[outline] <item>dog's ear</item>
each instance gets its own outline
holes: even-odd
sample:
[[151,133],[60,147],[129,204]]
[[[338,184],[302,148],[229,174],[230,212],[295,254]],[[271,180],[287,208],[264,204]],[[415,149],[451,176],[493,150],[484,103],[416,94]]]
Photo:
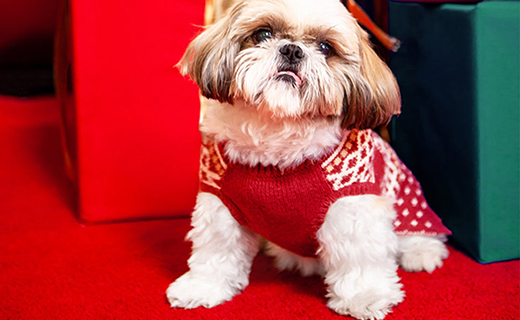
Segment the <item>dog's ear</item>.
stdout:
[[233,98],[230,93],[230,88],[233,78],[235,58],[240,49],[240,44],[237,39],[233,39],[232,30],[233,23],[237,18],[240,13],[242,6],[238,5],[230,9],[230,12],[214,24],[209,26],[190,43],[178,65],[180,72],[184,75],[188,74],[198,85],[204,97],[217,100],[221,102],[233,103]]
[[350,75],[351,83],[350,92],[345,95],[343,106],[344,117],[342,123],[343,128],[353,128],[366,129],[388,124],[392,116],[400,113],[401,100],[400,93],[396,80],[389,68],[377,55],[371,47],[367,34],[358,26],[360,38],[360,74],[357,76]]

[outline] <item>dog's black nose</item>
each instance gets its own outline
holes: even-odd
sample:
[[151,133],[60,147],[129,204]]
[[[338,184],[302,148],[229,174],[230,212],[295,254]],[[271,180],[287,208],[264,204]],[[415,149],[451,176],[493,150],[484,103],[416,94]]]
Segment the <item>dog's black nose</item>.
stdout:
[[298,46],[293,44],[289,44],[282,46],[279,50],[279,51],[283,56],[287,58],[289,63],[295,63],[301,60],[304,56],[303,50]]

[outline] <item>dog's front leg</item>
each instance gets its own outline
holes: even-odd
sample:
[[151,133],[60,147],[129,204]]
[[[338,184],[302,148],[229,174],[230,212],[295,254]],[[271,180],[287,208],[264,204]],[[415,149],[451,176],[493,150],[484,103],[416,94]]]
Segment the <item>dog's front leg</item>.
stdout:
[[209,193],[199,193],[197,203],[192,218],[192,229],[186,237],[193,242],[192,253],[188,263],[190,270],[170,285],[166,293],[172,307],[193,308],[200,306],[209,308],[230,300],[248,285],[251,266],[254,257],[258,251],[259,246],[257,236],[246,228],[239,225],[219,198]]
[[397,304],[403,300],[404,294],[401,290],[402,285],[398,282],[396,256],[398,245],[398,240],[393,230],[392,222],[395,216],[392,205],[385,198],[373,195],[361,195],[342,198],[335,202],[329,209],[317,236],[321,247],[319,255],[326,272],[325,279],[328,289],[328,306],[339,314],[348,315],[361,319],[383,319],[393,305]]

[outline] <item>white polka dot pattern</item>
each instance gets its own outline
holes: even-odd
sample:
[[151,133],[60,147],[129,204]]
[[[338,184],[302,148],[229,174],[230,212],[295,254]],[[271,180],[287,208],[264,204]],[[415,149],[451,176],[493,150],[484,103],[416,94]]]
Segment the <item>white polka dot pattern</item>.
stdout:
[[403,235],[409,235],[418,234],[423,235],[452,234],[449,230],[443,226],[441,221],[435,214],[428,205],[425,199],[420,185],[411,172],[402,162],[398,157],[394,150],[384,141],[377,134],[373,133],[372,136],[374,143],[376,149],[381,152],[385,163],[384,176],[382,180],[382,193],[393,199],[395,208],[397,213],[397,217],[394,221],[394,226],[397,233]]

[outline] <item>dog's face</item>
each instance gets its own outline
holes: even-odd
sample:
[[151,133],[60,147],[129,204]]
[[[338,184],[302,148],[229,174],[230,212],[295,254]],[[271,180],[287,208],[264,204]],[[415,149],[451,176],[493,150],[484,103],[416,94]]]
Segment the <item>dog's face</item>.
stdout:
[[341,117],[343,127],[369,128],[388,122],[392,115],[399,112],[400,98],[396,81],[388,68],[371,49],[365,33],[339,0],[247,0],[238,2],[225,17],[201,33],[189,46],[180,64],[182,74],[188,74],[197,83],[205,97],[231,103],[237,100],[243,100],[246,106],[279,118],[324,117]]

